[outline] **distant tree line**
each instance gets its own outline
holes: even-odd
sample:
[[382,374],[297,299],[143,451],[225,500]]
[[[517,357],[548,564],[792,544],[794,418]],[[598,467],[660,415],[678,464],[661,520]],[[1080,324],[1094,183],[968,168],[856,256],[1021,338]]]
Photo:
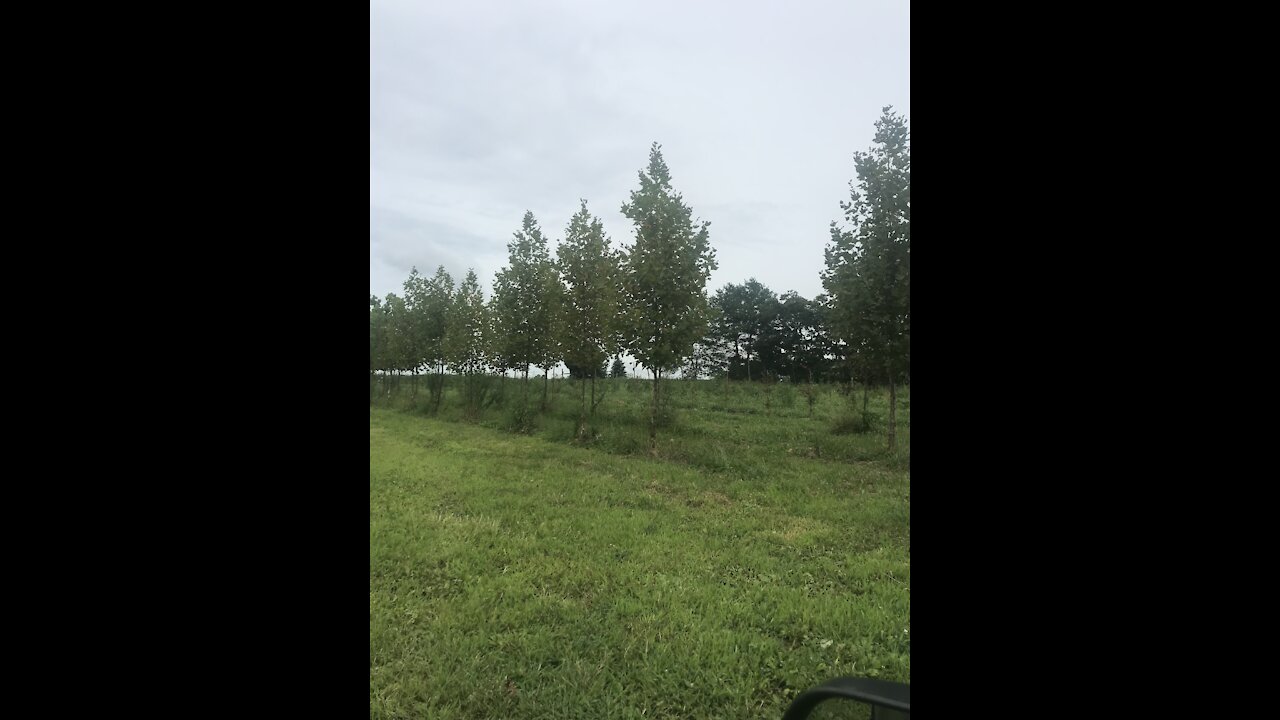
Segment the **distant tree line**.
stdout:
[[530,211],[508,245],[508,262],[495,276],[493,297],[486,302],[473,269],[458,286],[442,265],[429,279],[413,268],[400,296],[370,297],[370,387],[379,374],[408,375],[415,398],[424,373],[430,404],[439,409],[446,369],[462,378],[462,398],[469,412],[479,411],[486,374],[516,372],[522,379],[522,408],[529,409],[530,367],[543,371],[541,409],[545,410],[550,370],[563,362],[580,384],[580,435],[598,404],[594,379],[608,375],[626,376],[621,356],[628,353],[651,373],[650,447],[655,447],[662,380],[677,372],[687,378],[716,378],[768,382],[851,382],[890,386],[889,445],[895,446],[896,385],[909,380],[910,149],[906,119],[885,107],[871,151],[854,154],[857,183],[850,182],[851,200],[841,203],[846,226],[833,222],[822,280],[826,293],[809,300],[795,292],[778,294],[752,277],[742,284],[728,283],[708,298],[705,283],[717,264],[709,240],[709,222],[697,220],[674,188],[658,143],[651,147],[648,166],[639,172],[639,185],[620,210],[634,224],[634,244],[614,250],[601,222],[582,199],[552,257],[548,239]]

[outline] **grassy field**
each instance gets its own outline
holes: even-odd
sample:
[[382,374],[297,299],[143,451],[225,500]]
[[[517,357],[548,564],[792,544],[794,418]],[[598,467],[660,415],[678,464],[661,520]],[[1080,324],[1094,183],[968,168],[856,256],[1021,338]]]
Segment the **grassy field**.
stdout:
[[[505,391],[472,422],[463,422],[458,399],[448,390],[439,415],[428,416],[425,388],[411,402],[407,383],[390,398],[380,392],[370,411],[370,715],[380,718],[778,718],[797,692],[839,674],[910,680],[909,391],[900,392],[898,453],[885,453],[883,432],[853,432],[861,419],[861,396],[824,388],[815,398],[813,418],[802,387],[673,381],[655,458],[647,451],[648,384],[638,380],[601,382],[605,394],[587,442],[576,442],[577,383],[553,382],[549,412],[520,423],[518,381],[507,380]],[[866,717],[865,706],[827,704],[814,717]],[[869,410],[884,417],[887,398],[873,391]],[[529,397],[535,411],[542,395],[540,379]]]

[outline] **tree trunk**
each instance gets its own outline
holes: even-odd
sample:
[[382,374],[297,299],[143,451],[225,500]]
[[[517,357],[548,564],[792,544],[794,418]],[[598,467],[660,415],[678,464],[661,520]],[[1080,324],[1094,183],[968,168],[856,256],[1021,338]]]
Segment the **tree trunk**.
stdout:
[[541,412],[545,413],[547,409],[547,393],[549,385],[549,368],[544,368],[544,391],[541,408]]
[[529,385],[529,366],[526,364],[524,372],[524,379],[523,384],[524,388],[523,397],[523,411],[527,413],[528,407]]
[[892,376],[890,376],[889,383],[890,396],[888,428],[888,445],[891,452],[896,449],[896,384]]
[[652,454],[656,456],[656,419],[659,396],[659,384],[660,374],[659,370],[653,369],[653,389],[651,405],[650,426],[650,449]]
[[868,405],[869,383],[867,380],[863,380],[864,391],[863,402],[863,406],[862,410],[864,414],[867,412]]
[[444,362],[442,361],[437,365],[438,375],[438,381],[434,393],[434,409],[437,413],[441,405],[444,386]]
[[596,402],[595,383],[596,377],[593,372],[591,379],[591,401],[592,399],[591,410],[593,416],[596,406]]
[[[585,439],[587,434],[586,423],[586,382],[585,378],[580,378],[580,410],[578,436],[580,440]],[[594,384],[592,388],[594,397]]]
[[418,372],[416,366],[413,371],[412,382],[412,393],[411,395],[412,399],[416,401],[416,395],[418,384]]
[[465,376],[465,380],[468,408],[469,406],[469,416],[473,419],[477,419],[479,415],[479,376],[477,372],[473,371],[468,371]]

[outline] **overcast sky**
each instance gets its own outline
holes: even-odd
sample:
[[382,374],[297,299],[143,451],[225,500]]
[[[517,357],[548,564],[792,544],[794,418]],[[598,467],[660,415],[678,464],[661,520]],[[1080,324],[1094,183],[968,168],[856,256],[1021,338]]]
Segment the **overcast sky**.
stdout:
[[488,299],[495,272],[506,264],[506,246],[527,208],[534,213],[554,249],[581,197],[602,220],[615,248],[633,243],[632,226],[620,212],[655,141],[660,143],[676,189],[699,219],[711,221],[710,239],[719,263],[707,291],[754,276],[778,293],[792,289],[810,298],[822,291],[823,250],[855,174],[851,154],[871,147],[875,122],[886,104],[911,119],[909,72],[909,3],[883,0],[736,2],[620,2],[555,0],[446,2],[372,0],[370,12],[370,293],[381,297],[401,289],[412,265],[428,276],[442,263],[458,282],[473,267]]

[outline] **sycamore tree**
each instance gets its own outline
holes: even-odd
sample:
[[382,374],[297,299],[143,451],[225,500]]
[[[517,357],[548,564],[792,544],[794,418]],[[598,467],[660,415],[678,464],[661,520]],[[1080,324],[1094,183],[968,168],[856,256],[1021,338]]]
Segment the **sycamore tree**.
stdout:
[[407,315],[407,350],[410,354],[410,368],[413,373],[414,396],[416,396],[418,370],[425,366],[429,372],[437,370],[438,376],[428,382],[432,392],[432,406],[438,410],[443,389],[444,337],[454,290],[452,278],[441,264],[432,278],[421,276],[415,267],[411,268],[410,276],[404,283],[404,298]]
[[435,378],[429,377],[429,384],[432,394],[432,405],[435,410],[439,409],[443,392],[445,356],[445,337],[454,294],[454,280],[441,264],[434,276],[421,284],[421,293],[414,304],[420,309],[418,318],[422,345],[421,350],[424,361],[430,369],[436,373]]
[[822,278],[832,303],[831,324],[836,333],[847,345],[851,358],[856,356],[869,377],[889,384],[890,393],[888,444],[891,451],[896,448],[896,385],[910,376],[910,139],[906,119],[885,107],[876,127],[873,147],[866,153],[853,153],[858,185],[850,182],[851,201],[841,203],[848,229],[831,223],[831,243],[826,250],[826,268]]
[[495,337],[494,353],[499,358],[496,364],[506,369],[524,370],[524,400],[527,406],[529,366],[534,365],[544,368],[544,391],[543,406],[545,411],[547,379],[550,368],[559,363],[559,335],[561,292],[559,279],[549,255],[548,244],[532,212],[526,211],[520,228],[508,244],[509,258],[507,266],[498,271],[495,278],[493,305]]
[[[385,371],[398,375],[408,369],[412,348],[412,341],[410,336],[411,322],[404,299],[392,292],[387,295],[383,304],[386,324],[384,366]],[[399,377],[392,386],[398,390]]]
[[424,322],[426,310],[426,291],[427,279],[421,276],[414,265],[409,276],[403,284],[405,308],[406,363],[412,375],[412,397],[416,399],[417,384],[419,370],[426,362],[427,329]]
[[465,279],[458,288],[452,304],[445,339],[445,352],[450,368],[456,373],[462,376],[464,401],[467,413],[473,416],[478,412],[489,355],[487,343],[491,335],[489,324],[489,314],[474,270],[469,269]]
[[635,225],[635,242],[625,253],[623,264],[626,350],[652,373],[653,381],[650,420],[650,450],[656,454],[656,431],[661,379],[664,373],[677,369],[691,353],[696,340],[703,336],[707,326],[708,304],[705,288],[710,272],[716,268],[715,254],[709,243],[709,222],[694,222],[692,210],[672,188],[670,173],[661,153],[660,145],[655,142],[651,147],[648,168],[639,172],[640,188],[631,192],[629,202],[623,204],[621,211]]
[[557,266],[564,285],[562,328],[563,353],[565,364],[581,378],[578,438],[586,438],[588,417],[585,376],[590,375],[592,396],[590,409],[593,416],[597,403],[595,396],[595,380],[608,357],[617,352],[617,321],[619,297],[619,256],[611,249],[601,221],[588,211],[586,200],[581,200],[580,210],[571,218],[563,239],[557,249]]

